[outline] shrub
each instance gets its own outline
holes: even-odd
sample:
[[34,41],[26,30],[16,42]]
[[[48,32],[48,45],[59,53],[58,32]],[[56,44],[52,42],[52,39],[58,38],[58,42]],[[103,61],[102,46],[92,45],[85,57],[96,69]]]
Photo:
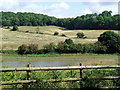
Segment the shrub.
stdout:
[[64,41],[63,43],[62,41],[57,44],[57,49],[58,53],[63,53],[64,49]]
[[69,44],[73,44],[73,40],[71,39],[66,39],[64,42],[64,43]]
[[43,32],[39,32],[39,34],[45,34]]
[[21,54],[22,55],[27,53],[28,51],[28,46],[24,44],[23,44],[17,48],[19,49],[17,50],[18,54]]
[[28,50],[27,54],[31,54],[36,53],[38,49],[38,45],[36,44],[31,44],[28,46]]
[[110,53],[115,53],[119,52],[120,54],[120,35],[118,35],[118,34],[111,31],[108,31],[104,32],[104,33],[99,36],[101,37],[98,37],[98,40],[101,44],[106,46],[107,48],[107,52]]
[[82,44],[76,44],[76,51],[79,53],[84,53],[84,45]]
[[16,25],[12,27],[14,28],[10,31],[17,31],[18,30],[18,26]]
[[27,33],[30,31],[25,31]]
[[60,33],[56,32],[55,31],[54,35],[58,35]]
[[25,54],[35,54],[36,53],[38,49],[38,45],[36,44],[32,44],[28,45],[22,44],[24,45],[19,46],[17,51],[19,55],[20,54],[22,55]]
[[80,34],[80,32],[76,34],[78,38],[83,38],[85,36],[84,33],[81,32]]
[[46,50],[46,52],[49,52],[47,53],[51,52],[55,52],[55,47],[57,46],[53,43],[51,43],[49,44],[44,46],[44,50]]
[[41,50],[37,50],[36,54],[44,54],[48,53],[48,51],[44,49],[39,49]]
[[84,53],[94,53],[94,44],[83,44],[83,49],[84,47],[83,52]]
[[107,49],[107,47],[102,45],[100,42],[98,42],[94,43],[95,47],[94,46],[94,50],[95,48],[94,53],[98,53],[102,54],[106,53]]
[[67,35],[63,34],[60,36],[67,37],[65,36]]

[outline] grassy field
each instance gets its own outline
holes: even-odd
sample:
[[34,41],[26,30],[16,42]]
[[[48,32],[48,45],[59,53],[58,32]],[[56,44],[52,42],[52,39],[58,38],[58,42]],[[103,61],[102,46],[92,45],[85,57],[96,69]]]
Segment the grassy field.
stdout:
[[[43,45],[48,44],[51,42],[54,42],[56,44],[61,41],[65,41],[64,40],[69,38],[73,40],[76,43],[93,43],[97,41],[97,36],[98,38],[100,34],[106,31],[107,30],[66,30],[63,28],[55,26],[19,26],[19,31],[11,31],[9,30],[13,28],[11,26],[10,29],[4,29],[7,27],[1,28],[2,32],[2,46],[3,50],[16,50],[20,45],[25,44],[32,44],[30,43],[38,44],[40,49]],[[78,32],[82,32],[88,37],[85,39],[80,39],[76,38],[76,33]],[[58,33],[59,31],[59,35],[57,36],[52,35],[57,31]],[[64,34],[68,37],[62,37],[61,34]],[[119,32],[114,30],[112,30],[117,33]],[[35,32],[38,32],[42,34],[38,34]],[[26,31],[29,31],[29,33],[26,33]]]
[[[113,55],[111,54],[102,54],[104,55],[100,54],[64,54],[58,55],[60,54],[49,55],[51,54],[45,55],[23,55],[23,56],[15,54],[3,54],[2,57],[3,55],[2,60],[2,62],[5,62],[12,61],[10,62],[15,61],[26,62],[30,62],[45,61],[54,61],[52,62],[57,61],[66,61],[70,62],[73,61],[77,61],[82,62],[83,65],[93,65],[97,64],[106,65],[116,65],[118,62],[118,55],[114,54]],[[79,63],[74,63],[71,65],[79,65]]]

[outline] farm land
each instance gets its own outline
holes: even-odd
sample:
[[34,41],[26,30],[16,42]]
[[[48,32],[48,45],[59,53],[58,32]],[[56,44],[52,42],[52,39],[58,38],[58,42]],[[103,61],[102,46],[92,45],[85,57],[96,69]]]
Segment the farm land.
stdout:
[[[5,27],[1,28],[2,32],[2,50],[17,50],[20,45],[25,44],[38,44],[40,50],[43,46],[52,42],[56,44],[60,42],[60,41],[64,41],[66,39],[71,39],[76,43],[94,43],[97,41],[97,37],[98,37],[104,32],[108,30],[67,30],[61,27],[53,26],[18,26],[19,30],[17,31],[11,31],[9,30],[13,28],[11,26],[10,29],[5,29],[8,27]],[[3,58],[2,62],[11,61],[21,61],[23,62],[27,60],[31,61],[35,60],[33,61],[50,60],[54,60],[52,61],[59,60],[63,61],[70,60],[79,60],[85,65],[103,64],[105,65],[110,64],[117,64],[118,60],[118,55],[114,54],[94,54],[66,54],[58,55],[60,54],[52,55],[24,55],[24,56],[13,54],[3,54]],[[82,39],[76,38],[76,33],[79,32],[83,32],[87,37],[86,39]],[[59,32],[59,35],[55,36],[53,35],[55,31]],[[113,31],[116,33],[118,33],[118,30],[110,30]],[[65,34],[67,36],[65,37],[61,36],[61,34]],[[74,65],[77,65],[77,63],[74,63]]]

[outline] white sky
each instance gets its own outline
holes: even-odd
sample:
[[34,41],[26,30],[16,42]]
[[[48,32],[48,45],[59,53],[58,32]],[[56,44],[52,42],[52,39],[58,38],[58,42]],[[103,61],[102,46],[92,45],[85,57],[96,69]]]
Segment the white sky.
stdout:
[[74,17],[84,15],[84,14],[99,13],[103,12],[105,10],[111,11],[110,10],[113,12],[113,15],[118,13],[118,1],[120,0],[1,0],[0,3],[0,11],[4,11],[19,12],[32,12],[36,13],[45,14],[52,16],[59,17],[59,18]]

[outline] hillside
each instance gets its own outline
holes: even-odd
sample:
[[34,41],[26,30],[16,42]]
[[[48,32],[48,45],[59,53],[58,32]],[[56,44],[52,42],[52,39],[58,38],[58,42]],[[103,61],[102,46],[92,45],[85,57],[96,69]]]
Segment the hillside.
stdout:
[[120,20],[120,16],[119,14],[115,15],[112,15],[112,11],[103,11],[102,13],[98,14],[96,13],[92,14],[88,14],[80,16],[78,16],[75,18],[60,18],[52,17],[47,15],[34,13],[22,12],[16,12],[18,13],[10,12],[0,12],[2,16],[2,25],[5,26],[12,26],[16,25],[21,26],[44,26],[53,25],[62,27],[73,30],[81,30],[79,29],[84,30],[120,30],[119,23],[118,21]]
[[[97,36],[98,38],[100,34],[106,31],[107,30],[96,30],[98,31],[94,30],[65,30],[64,28],[55,26],[19,26],[19,31],[11,31],[9,30],[13,27],[10,27],[10,29],[4,29],[7,27],[2,28],[2,44],[3,44],[2,48],[5,50],[9,50],[13,49],[15,50],[22,44],[32,44],[30,43],[38,44],[40,49],[41,48],[43,47],[43,45],[48,44],[52,42],[54,42],[56,44],[61,41],[65,41],[64,40],[69,38],[73,40],[76,43],[93,43],[97,41]],[[82,32],[88,37],[85,39],[80,39],[76,38],[76,33],[78,32]],[[55,36],[53,35],[55,31],[59,32],[59,35]],[[67,36],[65,37],[61,36],[61,34],[65,34]],[[117,33],[119,32],[114,30],[112,30]],[[37,32],[41,33],[39,34],[35,33]]]

